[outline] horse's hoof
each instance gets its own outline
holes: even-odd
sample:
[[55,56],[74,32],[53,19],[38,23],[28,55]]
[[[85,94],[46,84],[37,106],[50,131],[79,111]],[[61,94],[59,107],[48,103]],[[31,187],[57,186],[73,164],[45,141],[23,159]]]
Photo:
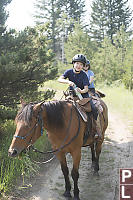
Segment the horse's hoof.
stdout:
[[93,174],[93,176],[99,177],[99,175],[98,171],[94,171]]
[[91,166],[92,171],[95,167],[95,164],[93,163]]
[[64,195],[64,197],[72,198],[70,197],[72,197],[70,191],[65,191],[63,195]]
[[78,197],[74,197],[73,200],[80,200],[80,198]]

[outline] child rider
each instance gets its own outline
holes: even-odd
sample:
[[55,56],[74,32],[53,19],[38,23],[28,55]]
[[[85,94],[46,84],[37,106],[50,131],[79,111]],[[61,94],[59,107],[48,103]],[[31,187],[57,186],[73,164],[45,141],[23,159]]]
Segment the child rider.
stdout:
[[[85,67],[86,63],[86,57],[82,54],[76,54],[72,59],[73,68],[71,69],[66,70],[63,75],[60,76],[58,80],[61,83],[69,84],[70,87],[74,87],[75,84],[77,87],[77,91],[81,94],[83,98],[87,98],[89,97],[88,90],[89,81],[87,76],[85,72],[83,71],[83,67]],[[94,118],[94,121],[96,125],[96,131],[97,133],[95,135],[96,139],[98,137],[101,137],[101,133],[99,125],[99,123],[97,123],[97,109],[94,105],[92,101],[90,101]]]

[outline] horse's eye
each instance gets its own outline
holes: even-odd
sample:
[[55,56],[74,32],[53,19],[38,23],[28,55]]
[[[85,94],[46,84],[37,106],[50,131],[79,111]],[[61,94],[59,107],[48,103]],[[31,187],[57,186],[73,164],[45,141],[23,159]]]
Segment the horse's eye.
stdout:
[[30,125],[26,125],[28,124],[22,126],[24,127],[22,128],[26,129],[30,128]]

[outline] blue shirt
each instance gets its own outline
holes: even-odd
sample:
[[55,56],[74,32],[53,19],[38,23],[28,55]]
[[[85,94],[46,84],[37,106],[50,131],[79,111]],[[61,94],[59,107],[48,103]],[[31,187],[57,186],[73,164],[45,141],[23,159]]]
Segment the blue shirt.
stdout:
[[[87,74],[88,80],[90,80],[90,76],[93,76],[94,78],[94,74],[93,71],[89,70],[85,73]],[[93,81],[88,87],[89,88],[95,88],[94,83]]]
[[[68,69],[70,70],[66,70],[63,75],[65,79],[67,78],[71,81],[75,83],[75,85],[81,89],[82,90],[85,88],[83,87],[89,85],[89,81],[87,76],[85,72],[84,71],[80,71],[80,73],[74,73],[73,69]],[[80,95],[84,96],[82,97],[85,98],[89,97],[88,92]]]

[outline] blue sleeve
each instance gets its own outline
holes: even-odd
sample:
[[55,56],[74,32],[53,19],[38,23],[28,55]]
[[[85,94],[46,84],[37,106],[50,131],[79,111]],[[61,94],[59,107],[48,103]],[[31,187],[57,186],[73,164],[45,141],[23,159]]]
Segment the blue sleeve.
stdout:
[[65,79],[69,77],[69,70],[66,70],[63,75]]
[[94,76],[94,72],[92,71],[91,70],[89,75],[91,76]]

